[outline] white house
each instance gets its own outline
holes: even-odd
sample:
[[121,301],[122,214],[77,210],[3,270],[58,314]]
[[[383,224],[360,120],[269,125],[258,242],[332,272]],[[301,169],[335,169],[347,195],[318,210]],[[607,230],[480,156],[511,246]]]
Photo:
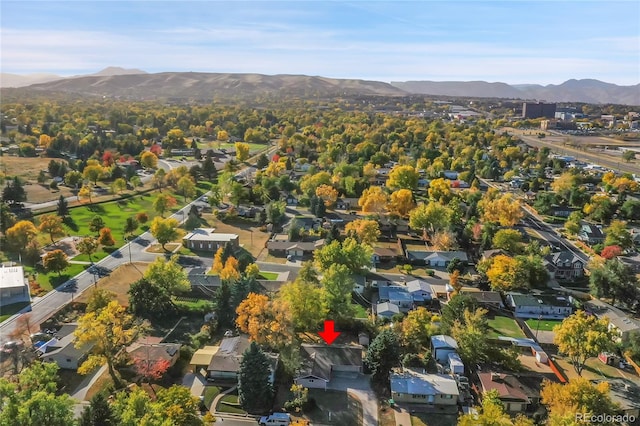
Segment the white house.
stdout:
[[333,377],[357,377],[362,371],[362,346],[350,345],[335,345],[329,346],[325,345],[305,344],[301,344],[301,366],[297,376],[294,380],[296,384],[301,385],[307,388],[313,388],[326,389],[327,385]]
[[388,302],[384,302],[376,304],[376,314],[378,317],[391,319],[395,315],[399,314],[400,310],[398,306],[392,303]]
[[432,356],[439,364],[446,365],[450,359],[448,357],[450,353],[457,353],[458,346],[456,341],[452,337],[445,335],[435,335],[431,337],[431,342]]
[[25,277],[23,267],[21,266],[3,266],[0,269],[0,306],[5,306],[16,303],[30,303],[30,295],[28,281]]
[[239,237],[237,234],[221,233],[216,233],[214,228],[198,228],[187,234],[183,239],[183,245],[189,249],[200,250],[211,252],[216,252],[221,247],[223,247],[227,244],[231,244],[234,248],[239,248]]
[[430,283],[419,279],[407,281],[406,286],[408,291],[413,298],[414,302],[418,304],[423,303],[427,303],[432,300],[431,287]]
[[[236,382],[240,366],[244,352],[249,348],[250,344],[248,337],[244,336],[235,336],[237,337],[224,338],[221,342],[217,351],[215,351],[207,368],[207,380],[213,381],[230,382]],[[270,363],[270,383],[274,382],[278,361],[278,357],[276,354],[266,353]]]
[[73,370],[77,370],[87,357],[93,345],[85,345],[80,348],[75,348],[75,337],[74,332],[77,328],[77,323],[70,323],[62,326],[56,334],[57,337],[43,343],[36,348],[36,352],[42,361],[49,362],[54,362],[62,369]]
[[523,318],[536,318],[559,319],[563,319],[572,314],[574,308],[565,297],[560,297],[552,296],[524,294],[512,292],[506,294],[507,305],[513,310],[516,317]]
[[426,404],[434,406],[451,406],[456,407],[459,399],[459,391],[456,381],[450,376],[438,374],[424,374],[410,369],[406,369],[403,374],[392,374],[390,378],[391,395],[395,402],[399,403]]

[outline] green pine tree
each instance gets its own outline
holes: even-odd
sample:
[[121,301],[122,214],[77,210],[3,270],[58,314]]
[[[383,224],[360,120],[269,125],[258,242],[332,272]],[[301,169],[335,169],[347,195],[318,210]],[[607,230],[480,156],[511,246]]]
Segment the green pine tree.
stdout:
[[269,367],[270,365],[268,358],[255,342],[252,342],[250,347],[246,350],[241,361],[238,379],[238,391],[239,401],[243,408],[250,413],[262,413],[267,412],[272,405],[273,399],[273,391],[272,386],[269,380],[271,372]]
[[365,363],[371,371],[372,375],[372,381],[381,385],[388,384],[391,369],[396,366],[400,365],[400,345],[398,337],[391,329],[385,329],[373,340],[367,352],[365,359]]

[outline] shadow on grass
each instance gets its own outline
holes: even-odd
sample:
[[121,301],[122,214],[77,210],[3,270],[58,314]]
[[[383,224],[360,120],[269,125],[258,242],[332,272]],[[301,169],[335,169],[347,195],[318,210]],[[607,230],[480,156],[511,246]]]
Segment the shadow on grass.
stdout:
[[95,213],[104,213],[105,211],[104,207],[102,205],[98,204],[92,204],[87,207],[88,209],[89,210]]
[[72,230],[72,231],[77,232],[79,229],[78,225],[75,223],[74,219],[70,216],[65,216],[63,220],[63,223]]
[[49,277],[49,281],[52,286],[60,291],[72,291],[73,287],[76,286],[75,280],[73,280],[63,288],[58,289],[58,287],[65,283],[66,281],[70,280],[72,276],[69,274],[61,274],[63,275]]

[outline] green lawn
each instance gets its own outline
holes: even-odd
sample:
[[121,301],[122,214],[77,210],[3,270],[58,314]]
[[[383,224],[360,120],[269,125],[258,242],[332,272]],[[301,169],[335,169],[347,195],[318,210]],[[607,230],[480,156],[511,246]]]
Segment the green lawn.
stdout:
[[[100,216],[104,221],[106,227],[110,228],[116,243],[115,247],[109,248],[100,248],[97,253],[92,255],[92,260],[95,262],[107,256],[118,247],[122,246],[125,242],[123,229],[126,218],[133,216],[140,212],[146,212],[149,217],[149,221],[146,225],[150,223],[157,214],[153,209],[153,202],[158,193],[146,193],[122,200],[118,200],[102,204],[92,205],[87,205],[71,209],[69,218],[65,224],[68,233],[71,235],[83,236],[88,235],[96,235],[96,233],[89,231],[89,225],[92,219],[96,216]],[[89,261],[88,255],[78,255],[73,259],[79,261]],[[174,195],[180,204],[182,204],[182,198]],[[178,205],[172,210],[177,211]],[[140,228],[138,233],[143,232]],[[168,211],[165,216],[169,215]]]
[[223,396],[218,403],[216,407],[217,411],[228,413],[243,414],[248,414],[239,406],[238,399],[237,390],[235,390],[229,394]]
[[[200,142],[196,143],[201,150],[208,149],[224,149],[230,151],[235,151],[235,143],[228,142],[220,143],[220,144],[216,141],[209,142]],[[270,144],[261,144],[249,143],[250,151],[252,154],[268,148]]]
[[488,320],[488,324],[490,328],[490,332],[489,336],[494,337],[503,336],[517,338],[522,338],[526,337],[523,332],[518,326],[514,319],[502,316],[496,316],[495,318]]
[[204,394],[204,404],[208,411],[209,410],[212,403],[215,398],[221,391],[220,387],[214,386],[206,386]]
[[38,273],[36,280],[41,287],[46,290],[49,291],[77,275],[91,265],[76,264],[72,264],[62,272],[60,276],[56,273],[51,272],[45,273]]
[[2,322],[13,315],[19,312],[19,311],[30,304],[27,302],[16,303],[7,305],[0,308],[0,322]]
[[279,274],[274,272],[260,272],[258,278],[258,279],[269,280],[275,280],[278,278]]
[[555,320],[543,319],[539,320],[534,318],[528,319],[525,321],[531,330],[552,331],[555,326],[559,325],[563,322],[559,320]]
[[209,300],[203,299],[191,299],[183,298],[177,297],[179,298],[174,298],[174,303],[181,309],[196,313],[197,312],[202,312],[211,311],[213,308],[213,302]]

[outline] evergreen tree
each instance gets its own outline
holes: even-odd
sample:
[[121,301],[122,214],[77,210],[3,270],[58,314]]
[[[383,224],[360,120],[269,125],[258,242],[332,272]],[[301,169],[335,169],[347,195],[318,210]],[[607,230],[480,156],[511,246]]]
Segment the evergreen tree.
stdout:
[[391,369],[396,366],[400,365],[400,343],[397,335],[390,329],[385,329],[373,340],[368,350],[364,361],[372,373],[372,381],[381,385],[388,384]]
[[265,167],[267,167],[269,163],[269,160],[265,154],[261,154],[258,159],[256,165],[257,168],[261,170],[262,169]]
[[58,216],[62,217],[66,217],[69,213],[68,204],[66,200],[63,195],[60,195],[57,206],[57,212]]
[[244,352],[239,371],[238,380],[238,398],[241,405],[248,413],[260,413],[267,412],[272,405],[273,393],[272,385],[269,380],[270,376],[270,364],[268,358],[255,342],[252,342],[249,348]]
[[228,258],[234,255],[233,249],[231,245],[231,244],[226,243],[228,244],[225,244],[224,249],[222,255],[222,259],[223,265],[227,260]]
[[225,280],[218,289],[215,296],[217,320],[220,327],[228,328],[234,326],[235,310],[231,305],[231,285]]
[[91,400],[90,405],[83,410],[80,421],[80,426],[102,426],[117,425],[114,415],[108,402],[103,393],[97,393]]
[[242,277],[230,290],[230,298],[227,306],[230,306],[234,314],[236,309],[242,301],[246,299],[249,293],[253,293],[258,294],[262,293],[262,288],[255,278],[251,277]]
[[22,202],[26,201],[26,193],[20,179],[16,176],[13,180],[9,180],[9,181],[3,190],[3,199],[10,205],[22,206]]

